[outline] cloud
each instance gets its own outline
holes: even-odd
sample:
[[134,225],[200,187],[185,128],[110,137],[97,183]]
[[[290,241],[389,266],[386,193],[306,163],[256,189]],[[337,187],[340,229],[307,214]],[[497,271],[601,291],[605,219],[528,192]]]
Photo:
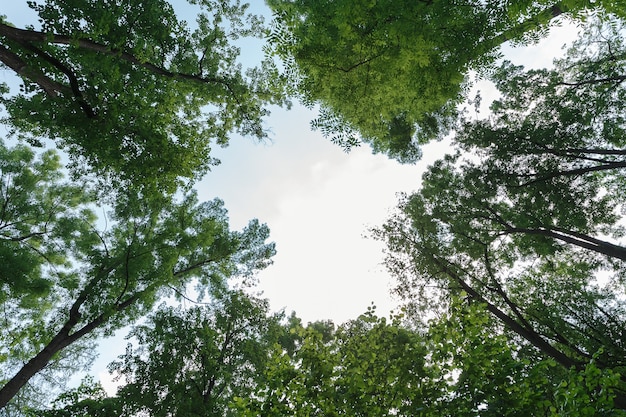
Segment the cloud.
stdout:
[[114,380],[114,376],[108,372],[103,371],[97,373],[97,378],[104,389],[108,396],[115,396],[119,387],[124,385],[127,383],[123,377],[118,380]]

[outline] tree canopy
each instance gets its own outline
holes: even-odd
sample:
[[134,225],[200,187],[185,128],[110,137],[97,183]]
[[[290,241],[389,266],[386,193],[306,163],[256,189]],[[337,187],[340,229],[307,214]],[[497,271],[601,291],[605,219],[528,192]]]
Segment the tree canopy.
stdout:
[[58,404],[63,406],[44,414],[49,417],[76,416],[83,412],[97,417],[99,410],[114,410],[120,416],[136,416],[143,412],[153,416],[209,416],[213,415],[266,416],[391,415],[411,416],[428,414],[426,405],[436,396],[427,394],[431,388],[424,356],[426,345],[420,334],[402,327],[398,318],[388,321],[375,315],[373,309],[349,323],[336,327],[332,322],[313,322],[304,327],[294,314],[286,320],[277,315],[268,315],[266,302],[235,292],[229,294],[223,302],[182,311],[169,308],[161,309],[152,316],[147,324],[137,327],[132,333],[138,346],[129,347],[126,354],[112,364],[111,369],[127,380],[127,384],[119,389],[116,397],[104,398],[99,390],[80,388],[71,395],[62,396]]
[[[17,28],[0,19],[0,64],[23,80],[19,92],[2,86],[3,121],[20,144],[0,146],[0,415],[63,417],[92,416],[501,416],[626,416],[626,278],[624,234],[626,59],[624,7],[612,1],[425,1],[268,0],[276,15],[271,33],[237,0],[197,0],[198,21],[190,28],[166,1],[47,0],[28,4],[40,15],[40,27]],[[419,145],[452,131],[455,150],[426,171],[419,191],[401,197],[397,212],[373,234],[387,244],[386,266],[397,281],[396,293],[404,300],[402,309],[386,318],[377,315],[374,307],[348,323],[317,321],[304,325],[295,313],[270,312],[268,300],[253,295],[247,280],[270,263],[275,251],[266,226],[253,219],[242,231],[230,231],[226,208],[221,200],[201,202],[191,185],[216,162],[210,155],[211,144],[225,145],[233,132],[263,138],[267,104],[284,104],[284,80],[290,94],[321,110],[313,125],[347,148],[362,140],[402,162],[414,162],[420,155]],[[583,35],[551,69],[530,70],[496,59],[504,42],[530,42],[544,34],[559,15],[590,20]],[[127,350],[109,368],[123,383],[113,397],[90,379],[67,391],[58,381],[90,364],[96,340],[132,324]],[[470,117],[457,108],[466,97],[470,70],[492,81],[500,93],[487,118]],[[269,35],[268,52],[284,58],[283,74],[269,60],[256,69],[241,70],[236,42],[239,37]],[[71,179],[66,181],[59,153],[36,149],[49,139],[68,154]],[[47,388],[63,392],[52,403]]]
[[[211,145],[226,145],[232,133],[265,138],[263,120],[269,104],[283,103],[281,88],[270,61],[261,63],[259,68],[242,69],[237,39],[264,36],[262,18],[247,13],[248,6],[237,1],[193,1],[199,13],[193,27],[178,18],[172,6],[166,1],[143,2],[61,1],[27,2],[39,17],[38,26],[17,27],[0,18],[0,67],[14,73],[22,83],[19,90],[10,83],[1,87],[2,119],[10,134],[22,142],[17,147],[0,146],[0,301],[3,313],[0,355],[0,413],[19,412],[34,399],[37,377],[68,371],[92,360],[88,347],[99,336],[105,336],[147,314],[165,296],[185,297],[187,287],[193,283],[195,294],[220,298],[230,277],[249,276],[269,263],[275,247],[267,242],[268,228],[255,220],[240,232],[229,231],[226,209],[221,201],[200,202],[190,187],[217,161],[210,156]],[[73,182],[64,180],[60,157],[52,151],[38,151],[49,140],[68,155]],[[94,209],[101,206],[104,216],[96,216]]]
[[114,397],[108,397],[98,385],[89,380],[58,398],[53,410],[35,410],[33,415],[49,417],[110,416],[209,416],[217,414],[244,416],[369,416],[373,413],[382,416],[505,416],[532,415],[619,416],[613,405],[618,374],[600,368],[592,361],[580,370],[567,370],[555,362],[510,341],[483,305],[456,298],[446,313],[431,322],[428,332],[408,328],[399,315],[387,319],[377,316],[373,308],[356,319],[338,326],[329,321],[314,322],[304,326],[297,317],[268,314],[266,302],[234,291],[223,302],[183,310],[164,306],[149,317],[148,321],[134,329],[126,352],[110,368],[126,381]]
[[267,114],[266,104],[283,102],[276,78],[269,82],[274,71],[268,60],[258,69],[243,70],[238,60],[239,50],[235,43],[240,37],[263,36],[262,18],[248,15],[240,1],[197,1],[200,11],[193,29],[177,17],[173,7],[166,1],[105,2],[88,0],[68,1],[47,0],[28,4],[39,14],[40,28],[17,28],[5,21],[0,21],[0,65],[15,72],[22,80],[20,91],[3,91],[2,104],[7,113],[4,120],[15,134],[36,145],[43,139],[50,139],[71,156],[73,173],[107,177],[124,187],[149,187],[152,192],[175,192],[178,185],[200,178],[216,161],[210,154],[211,145],[227,145],[229,135],[236,132],[258,138],[267,136],[261,118]]
[[159,299],[166,295],[184,295],[188,284],[193,283],[200,295],[208,293],[219,295],[229,277],[250,275],[270,262],[275,247],[265,242],[268,237],[268,228],[255,220],[240,232],[229,231],[226,211],[219,200],[200,203],[193,191],[179,199],[151,201],[145,197],[123,195],[123,204],[109,214],[107,229],[99,230],[91,206],[98,203],[93,192],[62,180],[58,158],[50,151],[36,158],[25,147],[12,148],[3,148],[1,195],[1,237],[4,265],[16,267],[2,274],[0,301],[4,315],[1,336],[3,344],[0,359],[3,375],[0,391],[0,407],[4,407],[32,377],[57,358],[65,348],[100,335],[107,335],[146,314]]
[[213,302],[214,306],[203,308],[198,306],[186,310],[170,308],[162,308],[151,317],[149,324],[136,327],[128,336],[137,340],[138,347],[132,348],[130,344],[127,353],[109,367],[125,380],[125,384],[118,391],[118,397],[128,414],[146,409],[151,416],[239,415],[233,404],[235,398],[249,398],[263,381],[268,354],[276,340],[279,317],[270,315],[267,300],[255,299],[234,291]]
[[320,115],[312,125],[334,141],[348,148],[362,141],[371,145],[374,152],[384,153],[403,162],[415,162],[421,155],[419,145],[442,137],[455,123],[458,105],[466,98],[469,72],[487,73],[500,55],[499,48],[505,42],[531,42],[545,35],[553,19],[560,16],[577,17],[584,11],[601,10],[624,14],[613,2],[563,1],[414,1],[382,1],[356,2],[348,0],[268,0],[275,14],[274,28],[270,39],[274,53],[283,58],[292,87],[306,104],[320,106]]
[[615,22],[588,31],[564,59],[556,61],[554,69],[526,71],[506,63],[493,75],[502,97],[492,104],[492,114],[488,119],[465,121],[455,138],[459,152],[435,163],[424,176],[421,191],[401,199],[399,212],[375,233],[388,244],[388,269],[398,280],[397,292],[406,298],[415,314],[421,315],[420,311],[445,311],[455,297],[461,297],[484,306],[501,325],[500,333],[509,338],[511,343],[540,357],[553,360],[564,368],[581,372],[591,366],[608,375],[623,376],[613,382],[616,407],[626,408],[623,332],[626,310],[623,302],[625,249],[620,240],[623,236],[623,136],[624,78],[620,73],[625,55],[620,26]]

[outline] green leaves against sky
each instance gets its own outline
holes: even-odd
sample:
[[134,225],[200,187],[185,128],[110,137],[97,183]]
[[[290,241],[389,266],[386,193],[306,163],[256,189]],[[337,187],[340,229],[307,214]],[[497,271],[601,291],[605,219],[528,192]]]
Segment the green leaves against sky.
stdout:
[[[3,120],[9,135],[0,147],[0,415],[95,416],[239,415],[244,416],[546,416],[624,416],[626,403],[624,195],[625,71],[624,6],[608,1],[422,1],[268,0],[274,18],[268,27],[238,1],[193,1],[200,13],[194,25],[182,21],[166,1],[48,0],[29,4],[40,18],[39,25],[19,28],[0,20],[0,66],[20,78],[22,86],[2,86]],[[454,150],[427,170],[418,192],[402,196],[396,214],[372,232],[387,245],[386,263],[403,303],[400,313],[384,319],[374,309],[344,324],[321,321],[304,325],[297,316],[270,312],[267,301],[252,295],[255,273],[270,264],[275,251],[266,226],[253,219],[242,231],[230,231],[226,209],[220,200],[201,202],[192,187],[215,163],[210,147],[226,145],[233,133],[264,139],[269,105],[287,104],[291,97],[320,110],[312,126],[346,149],[363,142],[404,164],[418,161],[422,144],[451,135]],[[540,40],[560,18],[577,19],[586,30],[553,68],[529,70],[499,59],[502,44],[522,45]],[[110,368],[126,382],[113,397],[91,380],[67,391],[59,381],[89,365],[99,339],[132,324],[128,349]],[[494,83],[500,95],[485,118],[471,117],[458,109],[468,98],[471,71]],[[237,39],[258,36],[265,42],[266,59],[253,69],[243,69]],[[63,153],[39,149],[44,143],[56,145]],[[64,393],[50,402],[51,390]]]

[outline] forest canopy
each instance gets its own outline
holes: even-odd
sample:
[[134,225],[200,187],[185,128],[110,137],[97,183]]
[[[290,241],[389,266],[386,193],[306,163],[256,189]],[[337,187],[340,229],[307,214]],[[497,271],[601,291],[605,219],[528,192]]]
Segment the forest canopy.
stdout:
[[23,83],[19,91],[5,92],[1,102],[6,112],[4,121],[15,135],[37,146],[43,138],[52,140],[71,157],[71,171],[80,176],[90,175],[103,176],[118,187],[149,188],[150,192],[175,192],[177,186],[198,180],[216,161],[210,154],[211,146],[227,145],[230,134],[237,133],[262,139],[267,136],[262,120],[268,113],[268,104],[284,102],[270,61],[263,62],[259,68],[242,69],[235,41],[242,37],[260,37],[264,31],[261,18],[247,13],[247,6],[236,2],[206,0],[198,3],[201,11],[193,28],[178,18],[171,4],[163,0],[112,2],[82,0],[69,2],[51,1],[29,3],[40,17],[40,29],[14,27],[8,22],[0,21],[0,62],[19,76]]
[[370,145],[374,152],[383,153],[401,162],[414,163],[421,157],[420,145],[441,138],[457,123],[459,105],[468,98],[470,71],[486,76],[496,65],[503,44],[530,44],[547,35],[551,26],[564,19],[582,19],[592,13],[614,13],[624,17],[624,10],[612,1],[484,1],[480,0],[446,1],[381,0],[356,2],[349,0],[267,0],[276,17],[269,41],[275,54],[282,58],[287,70],[288,82],[301,101],[310,106],[320,106],[319,116],[311,125],[347,149],[362,142]]
[[504,62],[492,77],[502,96],[491,105],[491,114],[487,119],[465,120],[453,138],[458,151],[433,164],[425,174],[420,192],[402,197],[397,214],[375,233],[388,247],[387,266],[398,282],[397,290],[417,317],[426,317],[435,310],[446,312],[458,296],[487,310],[522,361],[526,355],[548,357],[566,369],[582,371],[591,365],[615,377],[615,405],[624,408],[624,329],[626,309],[624,303],[624,265],[626,249],[620,241],[623,236],[624,132],[624,43],[622,22],[609,23],[595,22],[552,69],[529,70]]
[[[195,25],[184,22],[167,1],[47,0],[28,4],[40,19],[37,25],[18,27],[0,19],[0,66],[20,79],[20,87],[3,85],[0,102],[8,134],[0,146],[0,416],[341,416],[626,416],[626,280],[624,234],[626,59],[624,7],[612,1],[425,1],[267,0],[275,16],[269,26],[238,0],[192,0],[199,12]],[[287,105],[292,97],[320,110],[313,125],[346,149],[362,141],[399,162],[416,163],[426,141],[452,137],[452,152],[428,167],[416,192],[402,195],[395,213],[371,233],[386,245],[386,264],[402,306],[386,318],[373,307],[344,324],[325,319],[304,324],[297,314],[272,311],[255,286],[256,273],[270,265],[276,250],[267,226],[254,219],[240,230],[231,230],[225,204],[219,198],[203,202],[194,186],[215,162],[210,147],[226,145],[235,133],[262,139],[268,135],[264,120],[273,104]],[[580,36],[550,68],[529,69],[499,58],[502,44],[523,45],[538,41],[563,17],[581,22]],[[127,350],[108,366],[121,385],[113,395],[89,377],[73,388],[63,385],[70,375],[87,370],[102,339],[123,328],[129,329]],[[485,117],[459,110],[468,98],[471,71],[493,84],[499,95]],[[242,69],[237,41],[244,36],[262,38],[267,55],[257,68]]]

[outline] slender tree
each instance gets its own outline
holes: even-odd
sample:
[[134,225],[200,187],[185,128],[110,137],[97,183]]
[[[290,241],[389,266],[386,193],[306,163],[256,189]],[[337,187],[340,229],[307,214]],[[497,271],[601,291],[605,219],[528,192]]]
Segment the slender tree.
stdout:
[[249,398],[264,381],[264,370],[271,348],[276,341],[277,332],[271,330],[278,327],[280,316],[270,316],[267,301],[252,298],[239,291],[231,291],[210,306],[197,306],[186,310],[164,307],[151,316],[147,324],[136,327],[129,335],[137,341],[137,346],[128,348],[120,360],[111,364],[110,369],[123,379],[125,383],[118,391],[117,396],[128,415],[145,412],[152,416],[186,416],[239,415],[233,404],[234,398]]
[[179,200],[121,195],[118,209],[109,214],[107,229],[99,232],[95,216],[89,207],[97,203],[92,192],[62,181],[57,157],[47,152],[37,161],[29,151],[21,147],[13,150],[4,150],[2,165],[2,243],[5,265],[23,266],[2,276],[0,298],[4,312],[1,336],[3,353],[0,357],[4,377],[0,381],[0,408],[5,407],[30,380],[68,348],[99,335],[108,335],[148,312],[159,298],[168,294],[184,294],[186,285],[194,280],[202,291],[219,294],[227,278],[236,275],[247,276],[266,265],[274,250],[272,244],[266,244],[268,228],[254,220],[241,232],[228,231],[226,212],[221,201],[199,203],[194,192]]
[[[614,27],[602,25],[586,35],[553,70],[528,71],[506,64],[494,76],[503,97],[492,105],[494,113],[488,120],[466,121],[456,137],[457,144],[463,151],[435,163],[424,176],[421,191],[402,199],[399,213],[375,233],[387,242],[389,251],[388,268],[398,279],[398,291],[412,304],[416,313],[428,308],[443,312],[454,298],[462,296],[482,305],[501,323],[506,334],[566,369],[584,373],[591,366],[609,374],[623,374],[624,341],[622,333],[626,312],[622,297],[625,249],[622,243],[623,165],[623,120],[624,86],[619,74],[624,56],[622,38],[617,21]],[[626,409],[626,380],[613,381],[615,406]]]

